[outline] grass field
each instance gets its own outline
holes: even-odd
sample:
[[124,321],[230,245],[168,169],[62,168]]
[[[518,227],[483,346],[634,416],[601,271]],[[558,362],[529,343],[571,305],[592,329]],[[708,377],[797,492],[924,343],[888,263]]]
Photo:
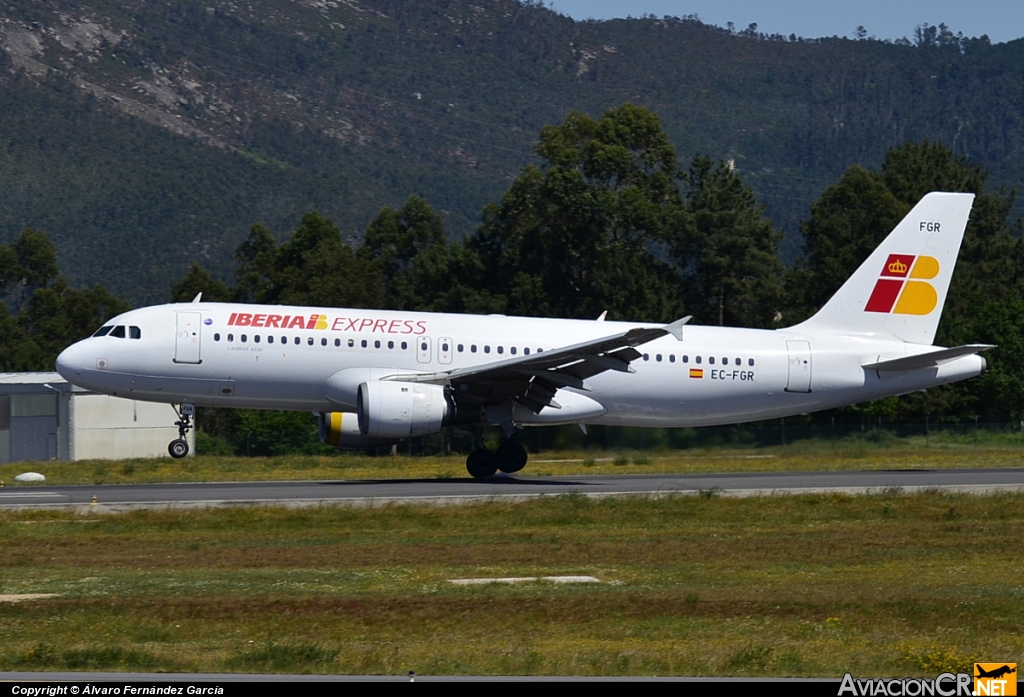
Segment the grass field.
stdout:
[[[975,660],[1018,662],[1024,654],[1024,495],[888,494],[872,496],[812,495],[736,499],[711,496],[591,500],[574,494],[519,503],[284,510],[271,508],[150,511],[92,517],[60,512],[0,512],[0,595],[54,594],[0,605],[0,670],[114,670],[481,674],[822,676],[921,675],[968,670]],[[594,575],[601,583],[456,586],[449,579],[566,575]]]
[[[685,473],[897,469],[1000,468],[1024,466],[1024,438],[1021,434],[989,433],[902,438],[869,432],[865,437],[800,441],[789,445],[759,448],[717,448],[657,451],[569,451],[533,453],[523,476],[604,474]],[[34,470],[47,476],[46,484],[106,484],[213,481],[386,479],[397,478],[466,478],[465,455],[411,457],[405,456],[376,456],[347,452],[328,456],[237,457],[201,456],[177,460],[171,458],[76,462],[28,462],[0,465],[0,480],[7,486],[26,486],[13,480],[18,473]]]

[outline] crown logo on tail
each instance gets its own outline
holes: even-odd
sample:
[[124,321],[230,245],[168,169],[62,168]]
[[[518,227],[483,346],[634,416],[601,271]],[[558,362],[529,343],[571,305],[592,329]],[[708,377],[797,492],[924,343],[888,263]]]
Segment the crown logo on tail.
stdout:
[[938,306],[938,297],[934,286],[927,281],[935,277],[939,271],[939,264],[935,257],[898,254],[890,254],[864,309],[869,312],[921,315],[928,315]]

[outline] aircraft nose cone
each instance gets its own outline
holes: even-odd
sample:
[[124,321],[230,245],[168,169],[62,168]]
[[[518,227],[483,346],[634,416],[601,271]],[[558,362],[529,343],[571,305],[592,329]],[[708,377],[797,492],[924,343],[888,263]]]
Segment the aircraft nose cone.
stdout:
[[56,359],[56,370],[64,379],[73,382],[75,377],[82,371],[82,358],[83,350],[79,342],[63,350]]

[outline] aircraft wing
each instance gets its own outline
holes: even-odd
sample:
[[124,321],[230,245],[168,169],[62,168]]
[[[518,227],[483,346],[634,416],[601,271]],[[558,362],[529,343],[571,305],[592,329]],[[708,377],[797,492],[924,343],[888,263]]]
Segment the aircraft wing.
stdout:
[[618,334],[577,344],[486,364],[432,373],[414,374],[397,374],[382,379],[409,382],[420,382],[451,385],[460,399],[479,404],[494,404],[512,399],[537,412],[549,405],[558,406],[552,398],[559,388],[568,387],[589,391],[586,379],[609,370],[634,373],[629,363],[642,355],[636,347],[667,335],[682,339],[682,327],[692,318],[688,316],[671,324],[660,327],[635,328]]
[[927,368],[932,368],[968,355],[976,354],[995,347],[994,345],[976,344],[962,346],[951,348],[866,364],[861,367],[866,369],[882,371],[906,371]]

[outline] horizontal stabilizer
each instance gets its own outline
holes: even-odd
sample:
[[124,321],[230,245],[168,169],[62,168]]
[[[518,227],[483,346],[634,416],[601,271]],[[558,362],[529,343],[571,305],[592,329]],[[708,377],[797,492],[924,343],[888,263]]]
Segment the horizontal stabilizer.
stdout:
[[872,363],[861,366],[866,369],[882,371],[907,371],[937,367],[942,364],[950,362],[967,355],[976,354],[995,347],[992,345],[976,344],[962,346]]

